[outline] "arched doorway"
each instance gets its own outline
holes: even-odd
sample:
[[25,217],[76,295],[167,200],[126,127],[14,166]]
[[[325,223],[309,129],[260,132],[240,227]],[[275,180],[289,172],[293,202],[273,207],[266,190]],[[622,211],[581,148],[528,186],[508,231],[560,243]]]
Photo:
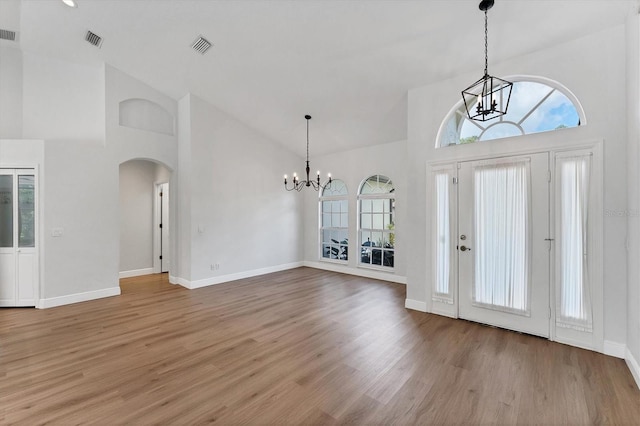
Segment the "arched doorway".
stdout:
[[171,227],[169,201],[170,194],[169,190],[172,171],[165,165],[154,161],[143,159],[133,159],[120,164],[119,173],[120,251],[120,263],[119,272],[120,278],[124,278],[163,272],[169,272],[171,263]]

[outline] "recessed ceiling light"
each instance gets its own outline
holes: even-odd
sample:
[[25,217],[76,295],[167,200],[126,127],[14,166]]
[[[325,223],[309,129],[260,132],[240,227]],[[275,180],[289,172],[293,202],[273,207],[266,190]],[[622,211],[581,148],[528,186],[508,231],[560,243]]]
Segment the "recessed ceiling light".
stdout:
[[77,7],[77,4],[75,0],[62,0],[62,2],[66,5],[70,7],[75,8]]

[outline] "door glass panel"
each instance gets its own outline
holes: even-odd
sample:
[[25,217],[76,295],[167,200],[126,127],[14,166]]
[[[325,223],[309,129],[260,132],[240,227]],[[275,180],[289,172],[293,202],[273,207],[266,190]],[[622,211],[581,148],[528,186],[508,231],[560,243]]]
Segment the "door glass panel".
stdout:
[[0,175],[0,247],[13,247],[13,175]]
[[474,304],[494,309],[527,315],[529,311],[528,283],[529,273],[529,163],[525,161],[511,163],[488,165],[476,167],[474,174],[474,207],[476,241],[473,298]]
[[35,247],[35,204],[34,175],[20,175],[18,178],[18,201],[19,247]]
[[438,295],[446,295],[448,299],[451,294],[449,286],[450,280],[449,276],[450,262],[450,240],[449,205],[449,173],[440,173],[435,176],[436,201],[435,199],[435,232],[437,240],[435,252],[436,258],[436,277],[435,290]]
[[588,332],[592,332],[592,314],[588,268],[587,262],[589,185],[590,163],[591,158],[589,154],[581,156],[557,159],[557,172],[559,203],[559,230],[558,237],[560,277],[557,293],[556,325]]

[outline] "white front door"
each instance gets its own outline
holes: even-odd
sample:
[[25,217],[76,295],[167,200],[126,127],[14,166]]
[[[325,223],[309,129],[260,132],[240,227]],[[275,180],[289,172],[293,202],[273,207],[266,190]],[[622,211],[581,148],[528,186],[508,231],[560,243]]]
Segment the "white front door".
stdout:
[[458,232],[456,244],[458,248],[459,286],[459,317],[491,325],[545,337],[549,337],[550,299],[549,188],[549,162],[547,153],[522,156],[460,163],[458,173]]
[[38,267],[36,244],[37,238],[36,211],[36,177],[34,169],[0,169],[0,306],[35,306],[36,293],[38,280]]

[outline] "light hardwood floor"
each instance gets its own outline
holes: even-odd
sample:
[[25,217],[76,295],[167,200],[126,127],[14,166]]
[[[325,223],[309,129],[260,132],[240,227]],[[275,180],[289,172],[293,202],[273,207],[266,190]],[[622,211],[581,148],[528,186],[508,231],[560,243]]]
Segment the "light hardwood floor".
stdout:
[[534,337],[404,309],[405,289],[402,285],[304,268],[189,291],[167,283],[165,274],[122,280],[123,296],[49,309],[0,309],[0,424],[204,424],[454,424],[638,424],[640,420],[640,393],[624,361]]

